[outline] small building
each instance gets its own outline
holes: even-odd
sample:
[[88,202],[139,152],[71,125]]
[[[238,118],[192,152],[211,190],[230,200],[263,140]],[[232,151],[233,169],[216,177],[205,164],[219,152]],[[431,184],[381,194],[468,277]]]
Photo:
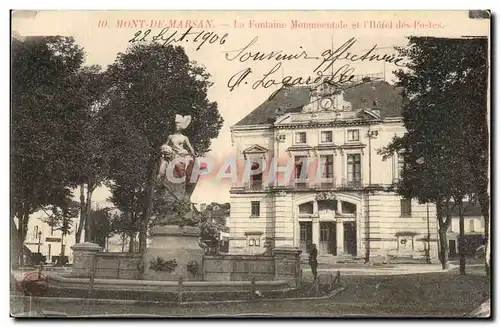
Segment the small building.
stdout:
[[[74,231],[79,222],[79,218],[73,219],[72,231],[70,234],[62,236],[62,232],[54,228],[44,221],[47,217],[47,214],[43,211],[39,211],[31,215],[28,223],[25,242],[24,243],[27,248],[33,253],[40,253],[44,256],[47,263],[55,263],[59,260],[61,253],[64,253],[66,262],[71,263],[73,257],[71,248],[75,243],[75,235]],[[84,231],[82,231],[82,241],[84,238]]]
[[[479,246],[483,245],[485,234],[485,223],[483,215],[482,217],[481,207],[476,203],[464,202],[464,221],[465,243],[465,251],[467,255],[474,255]],[[449,254],[451,258],[459,254],[459,244],[458,242],[460,234],[460,219],[458,213],[458,208],[454,207],[452,213],[451,223],[448,230],[447,235],[449,246]]]

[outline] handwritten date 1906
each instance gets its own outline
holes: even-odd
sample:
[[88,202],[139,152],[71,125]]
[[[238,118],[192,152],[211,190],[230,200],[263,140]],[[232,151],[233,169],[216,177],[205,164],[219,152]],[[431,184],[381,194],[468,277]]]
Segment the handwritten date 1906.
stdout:
[[194,43],[198,44],[196,51],[200,50],[203,45],[207,42],[210,44],[217,43],[221,45],[225,43],[229,33],[226,33],[222,36],[210,31],[201,30],[201,32],[193,31],[191,26],[188,30],[181,34],[178,30],[170,31],[170,27],[167,27],[162,29],[159,33],[150,37],[152,30],[148,29],[144,31],[140,30],[135,33],[133,38],[129,40],[129,43],[141,42],[150,40],[154,42],[159,42],[165,46],[172,43],[187,42],[191,41]]

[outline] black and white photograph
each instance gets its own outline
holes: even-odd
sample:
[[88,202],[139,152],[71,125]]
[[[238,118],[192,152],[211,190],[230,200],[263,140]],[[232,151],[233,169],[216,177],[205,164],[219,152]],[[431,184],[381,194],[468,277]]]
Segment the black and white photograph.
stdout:
[[490,10],[411,11],[184,11],[12,10],[11,14],[10,57],[10,317],[15,318],[258,318],[492,318],[491,201],[491,14]]

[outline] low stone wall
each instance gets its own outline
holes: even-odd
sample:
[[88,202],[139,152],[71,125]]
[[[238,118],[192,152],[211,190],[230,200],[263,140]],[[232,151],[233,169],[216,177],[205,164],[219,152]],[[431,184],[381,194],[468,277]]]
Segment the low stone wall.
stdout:
[[96,259],[95,278],[130,279],[138,279],[140,276],[140,272],[139,267],[142,261],[142,256],[138,253],[122,253],[104,252],[96,253]]
[[73,246],[74,260],[72,275],[76,277],[85,277],[93,275],[97,279],[136,279],[140,278],[140,272],[139,267],[142,262],[142,256],[138,253],[131,253],[101,252],[102,249],[97,245],[92,243],[81,243]]
[[[164,281],[142,280],[106,279],[95,279],[92,284],[92,290],[138,291],[159,292],[170,292],[174,293],[183,292],[233,292],[237,291],[246,292],[253,290],[253,289],[262,291],[285,290],[289,290],[289,284],[285,281],[256,281],[254,284],[250,281],[219,281],[215,282],[205,281],[188,281],[180,283],[180,281]],[[57,288],[81,290],[79,289],[88,290],[90,286],[90,282],[89,278],[76,278],[69,276],[64,276],[55,274],[49,276],[50,287]]]
[[301,275],[300,260],[300,255],[301,251],[295,248],[274,248],[272,251],[272,256],[252,255],[232,255],[204,256],[203,261],[203,279],[206,281],[246,281],[254,279],[257,281],[264,281],[279,280],[288,281],[291,287],[298,287]]
[[249,281],[252,277],[259,281],[262,280],[275,280],[275,267],[274,258],[270,256],[236,255],[221,255],[217,256],[203,256],[203,267],[204,279],[206,281]]
[[[230,282],[267,281],[284,281],[291,287],[297,287],[300,280],[301,273],[299,256],[301,251],[295,248],[274,248],[271,256],[255,255],[235,255],[203,256],[200,274],[201,280],[207,282],[225,281]],[[98,245],[90,243],[82,243],[73,246],[74,258],[73,277],[88,277],[93,275],[95,279],[132,280],[144,279],[146,284],[153,286],[153,281],[163,279],[148,278],[147,274],[141,276],[141,269],[143,261],[141,254],[137,253],[126,253],[102,252]],[[214,287],[217,287],[217,283],[213,283]],[[110,282],[104,282],[107,286]],[[184,278],[185,283],[189,281]]]

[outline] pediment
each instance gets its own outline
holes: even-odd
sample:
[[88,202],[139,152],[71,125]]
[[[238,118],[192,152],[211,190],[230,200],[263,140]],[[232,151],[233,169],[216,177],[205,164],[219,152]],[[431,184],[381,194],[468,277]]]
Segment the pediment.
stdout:
[[274,125],[284,124],[289,123],[292,121],[291,118],[291,114],[285,114],[284,116],[278,117],[274,123]]
[[246,157],[250,155],[263,155],[267,153],[268,151],[268,149],[262,146],[255,144],[251,146],[244,150],[243,151],[244,156]]
[[364,119],[376,120],[380,120],[381,118],[380,113],[381,112],[370,109],[361,109],[363,110],[359,110],[356,114],[356,117]]

